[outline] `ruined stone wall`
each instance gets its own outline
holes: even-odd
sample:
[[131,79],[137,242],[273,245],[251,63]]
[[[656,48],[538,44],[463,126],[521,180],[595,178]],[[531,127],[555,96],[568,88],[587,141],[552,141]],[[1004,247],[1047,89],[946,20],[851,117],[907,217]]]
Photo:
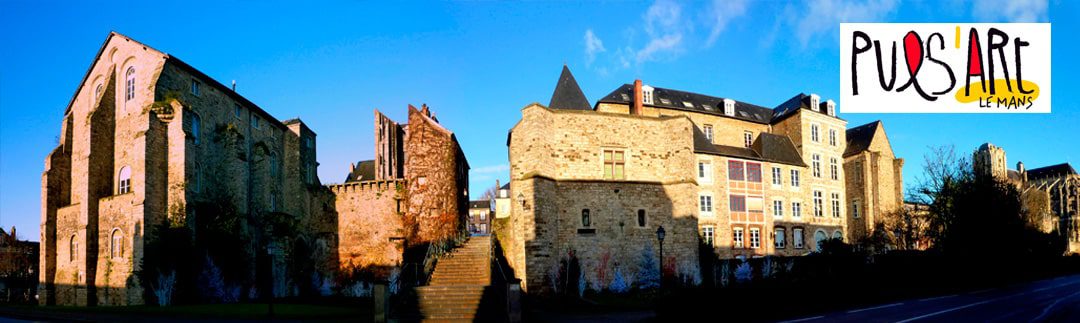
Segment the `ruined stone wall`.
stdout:
[[406,213],[406,226],[414,226],[409,232],[415,232],[415,239],[409,242],[421,243],[442,240],[453,236],[464,230],[464,218],[467,212],[467,197],[462,186],[467,187],[467,180],[463,174],[463,167],[467,175],[467,165],[452,133],[440,125],[430,117],[427,108],[420,110],[409,106],[409,125],[405,142],[405,163],[408,209]]
[[404,197],[404,180],[393,181],[361,181],[327,186],[332,196],[334,208],[338,214],[337,237],[337,251],[342,269],[354,267],[385,267],[401,265],[405,233],[402,214],[399,210],[399,206]]
[[375,179],[380,180],[387,180],[404,178],[404,131],[401,126],[377,110],[374,111],[375,147]]

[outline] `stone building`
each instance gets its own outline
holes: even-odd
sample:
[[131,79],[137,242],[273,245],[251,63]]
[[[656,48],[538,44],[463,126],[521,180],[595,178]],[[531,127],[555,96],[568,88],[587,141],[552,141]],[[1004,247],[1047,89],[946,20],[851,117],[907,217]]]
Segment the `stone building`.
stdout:
[[474,201],[470,201],[470,206],[468,216],[468,231],[474,234],[489,234],[491,230],[492,205],[490,200],[478,200]]
[[[410,107],[410,121],[416,133],[399,141],[419,158],[392,161],[401,165],[372,164],[373,171],[385,166],[382,173],[354,169],[346,184],[323,186],[317,175],[316,134],[299,119],[280,121],[231,89],[173,56],[117,33],[109,33],[65,110],[57,146],[47,156],[42,177],[42,192],[39,301],[43,304],[80,305],[127,305],[144,303],[144,287],[135,276],[157,227],[195,227],[202,210],[230,210],[239,216],[241,230],[250,245],[225,247],[261,250],[273,243],[286,250],[267,257],[275,275],[285,271],[278,267],[295,266],[314,275],[332,277],[344,266],[394,266],[400,264],[404,238],[413,233],[428,240],[447,234],[445,227],[459,228],[466,209],[467,164],[454,136],[434,121],[425,107],[423,112]],[[295,236],[279,236],[271,230],[275,223],[295,223]],[[295,289],[293,285],[271,288],[276,296]],[[451,214],[441,219],[427,214]]]
[[[1080,176],[1070,164],[1065,163],[1027,170],[1023,162],[1018,162],[1015,169],[1008,169],[1006,151],[1002,148],[989,143],[983,143],[972,155],[972,164],[977,174],[992,176],[997,179],[1014,185],[1021,193],[1021,198],[1034,201],[1046,201],[1045,205],[1032,206],[1024,205],[1030,208],[1045,208],[1051,215],[1043,219],[1036,219],[1034,224],[1045,232],[1056,232],[1066,239],[1066,253],[1080,253]],[[1031,199],[1031,195],[1042,195]]]
[[37,285],[37,277],[39,273],[39,254],[40,246],[39,242],[18,240],[16,228],[12,226],[9,232],[0,227],[0,303],[33,303]]
[[853,242],[870,235],[877,225],[882,222],[888,213],[897,211],[904,204],[903,195],[902,174],[904,159],[895,157],[881,120],[846,130],[847,145],[844,155],[844,172],[846,176],[845,183],[848,200],[848,233]]
[[511,204],[510,183],[507,183],[500,186],[497,179],[497,185],[499,188],[496,194],[495,201],[495,218],[506,218],[510,216]]
[[658,227],[665,227],[664,260],[666,274],[692,281],[700,277],[697,256],[699,241],[712,246],[721,257],[750,257],[768,255],[800,255],[812,251],[819,240],[846,237],[847,219],[844,171],[841,165],[846,142],[844,120],[837,117],[832,100],[822,102],[817,95],[799,94],[771,109],[736,100],[649,86],[638,81],[619,87],[590,107],[565,65],[549,105],[531,104],[522,109],[522,118],[510,131],[508,141],[511,176],[511,221],[507,255],[515,272],[525,272],[525,288],[542,291],[550,288],[551,274],[569,253],[576,255],[587,274],[609,262],[618,264],[624,272],[636,272],[641,254],[659,254]]

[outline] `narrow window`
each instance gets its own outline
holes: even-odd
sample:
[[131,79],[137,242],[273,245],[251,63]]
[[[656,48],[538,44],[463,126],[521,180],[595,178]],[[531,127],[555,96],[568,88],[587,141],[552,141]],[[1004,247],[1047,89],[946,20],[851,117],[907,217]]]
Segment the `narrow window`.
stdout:
[[706,225],[702,227],[702,236],[705,244],[711,247],[714,246],[714,227],[710,225]]
[[581,214],[581,218],[582,226],[588,228],[586,227],[590,227],[591,223],[591,219],[590,210],[588,209],[582,209]]
[[792,169],[790,175],[791,173],[791,186],[797,188],[800,186],[800,171],[798,170]]
[[234,104],[234,116],[238,119],[240,119],[242,114],[242,107],[238,104]]
[[774,200],[773,206],[774,216],[777,217],[783,217],[783,201],[778,200]]
[[815,217],[823,217],[823,193],[820,191],[813,191],[813,213]]
[[698,176],[699,182],[703,182],[708,183],[712,181],[712,174],[711,163],[703,161],[698,161]]
[[278,210],[278,205],[276,195],[272,192],[269,198],[270,202],[270,208],[272,212],[277,212]]
[[797,218],[801,217],[801,203],[799,202],[792,202],[792,217]]
[[191,124],[191,132],[194,144],[200,144],[201,124],[201,118],[197,115],[193,114]]
[[804,245],[804,232],[802,228],[794,228],[793,231],[793,240],[794,248],[798,249],[802,249]]
[[699,195],[699,208],[701,213],[707,214],[711,214],[713,209],[712,204],[712,196],[706,195]]
[[111,241],[111,258],[118,258],[123,257],[123,234],[119,228],[115,228],[112,232]]
[[708,141],[708,142],[712,143],[713,135],[713,129],[712,125],[704,125],[704,131],[705,137]]
[[744,133],[744,146],[748,148],[752,147],[753,139],[753,132],[747,131],[745,132]]
[[832,147],[837,145],[837,131],[834,129],[830,129],[829,132],[829,143]]
[[646,211],[643,209],[639,209],[637,213],[637,223],[639,227],[645,227],[646,225]]
[[772,167],[772,184],[776,186],[781,186],[782,184],[782,171],[780,167]]
[[191,94],[196,95],[194,96],[199,96],[201,95],[200,88],[200,84],[197,80],[192,80],[191,87]]
[[851,207],[852,209],[852,214],[853,218],[859,218],[858,200],[853,200],[852,203]]
[[785,248],[785,242],[786,244],[785,237],[786,239],[785,233],[785,229],[781,227],[774,228],[774,241],[776,249],[781,249]]
[[77,235],[73,235],[70,239],[69,246],[69,262],[73,262],[77,261],[78,257],[78,244]]
[[751,228],[750,231],[750,246],[752,249],[756,249],[760,248],[760,229],[758,228]]
[[833,217],[838,218],[840,217],[841,213],[841,206],[839,197],[839,193],[831,193],[831,199],[832,213]]
[[733,231],[733,246],[736,248],[743,248],[744,246],[744,241],[743,228],[734,228]]
[[98,101],[95,102],[100,102],[102,98],[101,97],[103,90],[103,84],[99,84],[96,86],[94,99]]
[[118,178],[118,190],[118,194],[123,194],[127,193],[131,191],[131,171],[129,167],[125,166],[119,171]]
[[485,221],[487,213],[485,212],[480,212],[479,215],[479,220],[481,221]]
[[820,178],[821,176],[821,156],[818,154],[813,154],[812,157],[812,175],[815,177]]
[[830,178],[833,180],[838,180],[839,178],[839,170],[838,172],[839,167],[837,158],[833,157],[834,158],[830,158]]
[[811,124],[811,140],[814,142],[820,142],[819,131],[819,126],[816,124]]
[[259,129],[260,125],[260,118],[256,115],[253,112],[250,119],[251,127],[255,129]]
[[625,179],[624,169],[625,165],[624,152],[620,150],[615,150],[605,149],[603,151],[604,173],[604,178],[611,180],[621,180]]
[[136,67],[132,66],[126,70],[125,102],[134,99],[135,95],[135,83],[136,79],[135,68]]

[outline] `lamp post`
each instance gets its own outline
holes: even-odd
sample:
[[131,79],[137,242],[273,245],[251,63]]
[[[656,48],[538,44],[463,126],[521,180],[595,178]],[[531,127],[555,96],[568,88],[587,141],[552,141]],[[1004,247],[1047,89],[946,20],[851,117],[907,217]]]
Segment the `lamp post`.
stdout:
[[659,261],[660,287],[662,290],[663,276],[663,263],[664,259],[663,252],[663,244],[666,234],[666,232],[662,225],[658,227],[656,232],[659,245],[659,256],[660,254]]

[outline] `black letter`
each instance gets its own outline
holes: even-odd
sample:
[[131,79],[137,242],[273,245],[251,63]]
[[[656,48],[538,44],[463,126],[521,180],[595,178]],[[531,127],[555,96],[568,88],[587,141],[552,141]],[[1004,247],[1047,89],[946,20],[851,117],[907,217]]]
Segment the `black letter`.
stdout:
[[[852,75],[852,83],[853,95],[858,95],[857,70],[857,55],[867,51],[870,49],[870,38],[866,33],[859,31],[853,31],[853,47],[851,63]],[[863,39],[866,45],[863,48],[857,45],[859,39]]]
[[[1004,32],[995,28],[991,28],[988,32],[988,62],[989,66],[990,92],[991,95],[995,94],[994,63],[994,59],[992,53],[995,49],[999,51],[999,56],[1002,63],[1002,67],[1005,77],[1008,90],[1012,92],[1011,84],[1005,59],[1003,48],[1008,44],[1008,35]],[[996,36],[1000,38],[1002,42],[996,43],[994,41],[994,37]]]
[[1014,42],[1015,52],[1016,69],[1017,75],[1016,77],[1019,91],[1024,94],[1029,94],[1033,93],[1033,90],[1025,90],[1022,81],[1021,70],[1022,72],[1021,63],[1020,47],[1025,47],[1030,44],[1027,42],[1021,41],[1019,37],[1017,37]]
[[929,61],[939,64],[947,71],[950,79],[950,84],[948,88],[942,91],[931,93],[934,95],[941,95],[949,92],[956,85],[956,80],[952,70],[950,66],[943,62],[932,57],[931,45],[932,39],[936,36],[938,37],[941,43],[939,50],[944,50],[945,47],[943,37],[940,33],[933,33],[928,37],[927,44],[927,56]]

